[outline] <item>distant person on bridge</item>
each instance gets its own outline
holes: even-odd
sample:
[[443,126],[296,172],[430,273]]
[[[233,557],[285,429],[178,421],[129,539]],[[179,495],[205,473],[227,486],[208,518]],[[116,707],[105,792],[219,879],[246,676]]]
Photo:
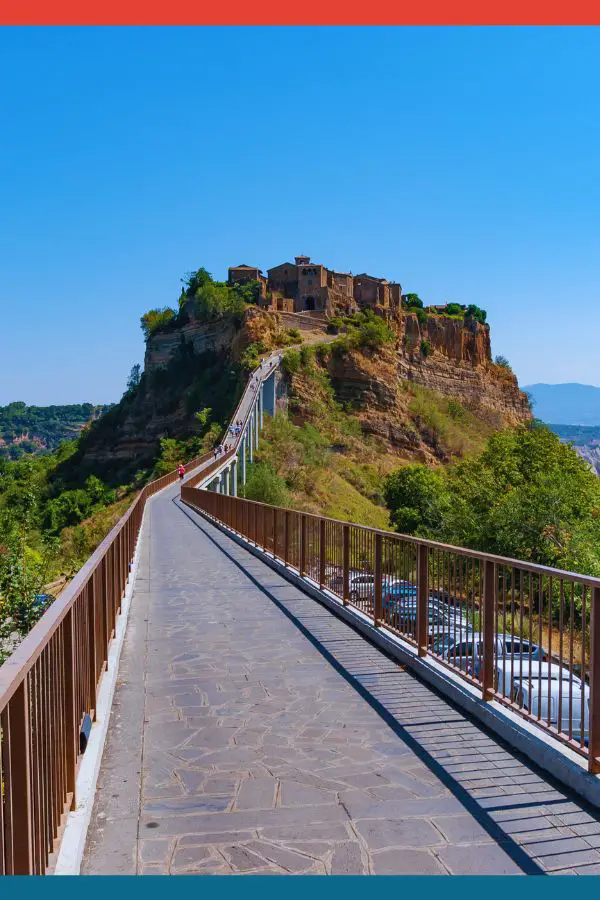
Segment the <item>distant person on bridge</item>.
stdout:
[[185,474],[185,470],[184,465],[180,464],[177,469],[179,478],[181,480],[183,480]]

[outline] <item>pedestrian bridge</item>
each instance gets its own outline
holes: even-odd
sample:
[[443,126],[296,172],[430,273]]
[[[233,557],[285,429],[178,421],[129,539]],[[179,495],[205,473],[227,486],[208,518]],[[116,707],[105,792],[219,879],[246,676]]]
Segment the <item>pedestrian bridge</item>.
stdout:
[[[232,420],[243,424],[225,453],[191,461],[182,487],[171,474],[146,487],[130,510],[0,671],[3,794],[0,809],[0,872],[24,874],[81,870],[87,874],[600,874],[600,816],[595,803],[598,734],[595,730],[598,583],[589,578],[254,503],[236,497],[266,414],[275,411],[279,373],[277,359],[268,361],[245,392]],[[521,751],[540,745],[576,773],[569,788]],[[96,732],[105,727],[107,740],[97,766],[87,764]],[[99,697],[119,666],[111,709],[103,709]],[[580,630],[573,610],[581,608]]]

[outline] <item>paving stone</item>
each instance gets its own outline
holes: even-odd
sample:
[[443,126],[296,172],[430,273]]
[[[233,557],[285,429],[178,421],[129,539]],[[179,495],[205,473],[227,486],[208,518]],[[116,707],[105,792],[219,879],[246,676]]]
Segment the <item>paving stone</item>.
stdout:
[[475,820],[473,816],[461,815],[462,816],[444,817],[435,817],[432,821],[435,826],[443,835],[450,844],[477,844],[489,842],[493,840],[490,835],[480,823]]
[[142,864],[157,863],[166,864],[169,860],[173,844],[171,840],[158,839],[156,840],[140,840],[138,845],[139,859]]
[[331,865],[331,875],[359,875],[366,874],[362,856],[360,844],[357,842],[346,842],[336,846],[334,850]]
[[475,848],[448,845],[436,850],[436,854],[445,866],[455,875],[514,875],[523,874],[522,870],[500,846],[483,846]]
[[326,791],[292,781],[284,780],[281,781],[280,796],[280,804],[282,807],[291,806],[309,806],[336,803],[336,795],[331,791]]
[[440,862],[431,852],[424,850],[399,850],[395,849],[382,851],[372,854],[372,866],[373,874],[380,875],[447,875],[447,871]]
[[272,809],[274,805],[278,782],[273,778],[256,778],[243,781],[235,801],[235,807],[238,810],[249,809]]
[[[200,864],[212,859],[214,860],[214,856],[210,848],[198,846],[179,846],[174,854],[171,865],[172,871],[192,869],[195,868]],[[217,865],[222,865],[222,860],[218,860]]]
[[359,820],[356,824],[357,830],[368,846],[372,850],[396,847],[433,847],[443,844],[444,840],[440,834],[429,822],[419,819],[404,820],[398,819],[387,819]]

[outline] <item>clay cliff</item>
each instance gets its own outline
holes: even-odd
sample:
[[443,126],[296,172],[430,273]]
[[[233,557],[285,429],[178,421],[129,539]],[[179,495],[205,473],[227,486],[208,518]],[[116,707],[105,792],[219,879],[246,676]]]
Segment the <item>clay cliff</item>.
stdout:
[[[445,395],[456,397],[463,405],[498,425],[515,425],[531,419],[527,397],[519,388],[517,378],[511,370],[493,363],[491,352],[490,327],[475,321],[468,322],[441,316],[428,316],[422,325],[414,314],[407,314],[403,320],[403,332],[398,354],[398,376]],[[422,342],[429,342],[431,352],[426,356],[422,351]]]
[[[162,437],[184,438],[198,433],[200,427],[193,413],[210,406],[219,421],[224,421],[236,403],[248,374],[243,364],[245,350],[255,348],[260,352],[294,343],[316,343],[333,337],[326,333],[325,322],[282,315],[250,306],[240,322],[229,319],[208,323],[192,321],[178,328],[157,332],[147,342],[143,377],[137,390],[126,396],[96,424],[84,440],[79,454],[80,471],[100,471],[106,480],[112,471],[121,478],[153,464]],[[455,399],[495,428],[520,423],[530,418],[527,400],[511,371],[492,364],[489,327],[440,316],[428,316],[422,323],[410,312],[398,323],[396,347],[388,346],[372,359],[358,354],[330,354],[329,372],[340,401],[353,404],[365,432],[385,436],[392,446],[426,458],[430,452],[439,459],[444,457],[433,439],[428,443],[426,423],[415,429],[415,422],[408,422],[406,394],[402,386],[411,383]]]

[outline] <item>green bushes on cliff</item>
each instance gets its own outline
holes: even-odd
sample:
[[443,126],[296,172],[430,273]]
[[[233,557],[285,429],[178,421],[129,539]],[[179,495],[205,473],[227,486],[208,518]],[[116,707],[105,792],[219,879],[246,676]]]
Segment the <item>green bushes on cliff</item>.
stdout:
[[165,330],[170,325],[174,324],[177,317],[177,312],[173,309],[168,307],[164,307],[150,310],[143,315],[140,321],[145,340],[148,340],[152,335],[161,330]]
[[342,354],[354,349],[373,352],[377,351],[387,344],[392,344],[395,340],[395,334],[388,326],[385,320],[370,310],[366,310],[336,320],[336,328],[340,336],[331,346],[332,352]]
[[229,317],[238,318],[242,316],[247,305],[257,303],[260,292],[260,282],[250,282],[243,285],[229,285],[224,282],[214,281],[211,274],[203,267],[186,275],[183,280],[183,288],[178,299],[178,308],[165,307],[148,311],[141,318],[141,326],[146,340],[159,332],[169,331],[180,327],[188,321],[190,310],[199,322],[210,322]]

